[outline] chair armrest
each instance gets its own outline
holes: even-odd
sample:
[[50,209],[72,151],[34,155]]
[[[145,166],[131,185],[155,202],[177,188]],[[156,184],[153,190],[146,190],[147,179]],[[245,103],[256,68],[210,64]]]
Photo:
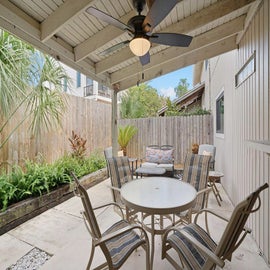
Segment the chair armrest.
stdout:
[[211,187],[207,187],[207,188],[201,190],[197,192],[197,195],[199,195],[203,193],[208,193],[213,189]]
[[93,208],[93,210],[97,210],[108,206],[113,206],[111,205],[118,207],[121,213],[122,217],[123,220],[124,218],[124,214],[122,209],[120,205],[114,202],[110,202],[112,203],[108,203],[97,207]]
[[109,188],[114,190],[117,191],[121,192],[121,189],[113,186],[111,185],[107,185],[109,184],[105,185]]
[[[230,219],[227,218],[218,214],[218,213],[212,210],[206,208],[201,210],[197,213],[196,214],[194,219],[194,223],[198,224],[197,223],[197,220],[199,215],[205,212],[205,213],[209,213],[227,222],[229,222]],[[244,226],[243,229],[245,231],[248,233],[251,233],[251,229],[246,226]]]

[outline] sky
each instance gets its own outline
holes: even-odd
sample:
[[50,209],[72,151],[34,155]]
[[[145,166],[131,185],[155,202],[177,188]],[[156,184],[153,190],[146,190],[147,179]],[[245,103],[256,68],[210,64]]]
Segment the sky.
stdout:
[[184,79],[186,78],[189,85],[189,89],[193,88],[192,87],[193,75],[193,66],[189,66],[187,67],[186,67],[159,77],[150,81],[149,82],[148,84],[157,90],[159,94],[169,98],[172,100],[176,97],[174,92],[174,88],[179,84],[180,79]]

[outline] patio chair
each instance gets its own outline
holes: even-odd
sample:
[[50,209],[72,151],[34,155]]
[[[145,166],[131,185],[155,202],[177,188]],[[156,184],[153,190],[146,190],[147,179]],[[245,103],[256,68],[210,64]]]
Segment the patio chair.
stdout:
[[113,197],[114,202],[118,203],[120,206],[124,207],[122,202],[121,197],[120,191],[123,184],[132,180],[133,180],[133,176],[131,172],[130,165],[128,158],[129,157],[123,156],[121,157],[116,157],[108,158],[107,160],[109,168],[111,181],[111,185],[110,187],[112,191]]
[[[197,195],[195,203],[192,208],[185,212],[179,214],[175,216],[180,219],[174,223],[183,223],[187,224],[192,222],[192,214],[196,213],[207,206],[208,202],[208,194],[212,189],[207,186],[208,180],[209,165],[211,157],[210,156],[193,154],[192,153],[188,153],[185,158],[183,174],[182,181],[186,182],[192,185],[197,191]],[[205,215],[205,220],[207,231],[208,231],[207,215]]]
[[[175,269],[186,269],[193,270],[204,269],[202,270],[214,269],[216,265],[217,265],[223,268],[225,264],[225,260],[231,261],[233,252],[237,249],[244,239],[247,234],[251,232],[250,228],[244,227],[250,213],[253,213],[260,209],[261,201],[259,195],[262,190],[268,188],[268,184],[266,183],[253,192],[244,200],[236,206],[229,220],[224,217],[219,215],[211,210],[205,209],[199,212],[196,216],[193,223],[181,228],[174,227],[165,232],[162,244],[162,259],[166,259],[173,265]],[[197,224],[197,217],[203,212],[207,212],[227,222],[228,222],[222,236],[217,245],[211,237],[202,227]],[[179,255],[181,266],[179,264],[168,252],[172,248]],[[258,206],[253,210],[254,204],[258,199]]]
[[[112,192],[114,202],[118,204],[123,210],[127,210],[121,198],[121,189],[122,185],[128,182],[133,180],[133,176],[130,167],[129,159],[125,156],[120,156],[122,157],[114,157],[107,159],[110,173],[111,185],[108,187],[110,187]],[[137,216],[135,211],[132,209],[128,209],[129,220],[131,221],[138,222]],[[116,212],[119,214],[118,208],[115,208]]]
[[99,246],[101,249],[107,261],[93,269],[102,269],[106,266],[111,270],[115,270],[120,268],[128,258],[134,250],[141,246],[146,250],[146,269],[150,270],[149,240],[146,232],[140,225],[131,225],[123,218],[108,228],[105,232],[101,233],[94,211],[110,205],[115,205],[121,212],[121,208],[117,204],[113,203],[107,204],[93,209],[91,202],[87,192],[73,173],[71,173],[76,185],[75,188],[74,193],[81,198],[84,209],[82,213],[86,227],[92,238],[92,246],[89,261],[86,269],[90,269],[94,256],[95,248]]
[[146,147],[146,151],[145,156],[141,161],[140,167],[144,167],[161,168],[165,169],[166,174],[173,177],[174,175],[174,150],[173,146],[169,145],[157,146],[159,145],[150,145]]
[[113,157],[112,151],[112,147],[108,147],[104,149],[104,154],[106,162],[107,170],[107,176],[110,177],[110,173],[109,169],[108,160],[107,162],[108,159]]
[[211,157],[210,166],[210,170],[215,170],[215,161],[216,147],[214,145],[206,144],[201,144],[200,146],[199,144],[198,154],[201,155],[210,155]]

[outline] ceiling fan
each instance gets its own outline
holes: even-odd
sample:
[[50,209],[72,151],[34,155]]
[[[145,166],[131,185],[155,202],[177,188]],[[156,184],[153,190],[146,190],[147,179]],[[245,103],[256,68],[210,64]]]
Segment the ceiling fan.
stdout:
[[109,48],[102,53],[106,54],[112,52],[128,44],[132,52],[139,57],[142,65],[147,65],[150,61],[150,56],[149,51],[151,44],[151,42],[164,45],[173,46],[188,47],[192,40],[192,37],[187,35],[174,33],[152,33],[153,29],[164,19],[179,1],[180,0],[155,0],[149,9],[149,11],[146,16],[141,15],[145,5],[145,0],[133,0],[133,5],[139,14],[130,19],[127,24],[125,24],[117,19],[102,11],[93,7],[89,7],[86,11],[97,18],[124,31],[127,31],[132,36],[132,40],[123,41]]

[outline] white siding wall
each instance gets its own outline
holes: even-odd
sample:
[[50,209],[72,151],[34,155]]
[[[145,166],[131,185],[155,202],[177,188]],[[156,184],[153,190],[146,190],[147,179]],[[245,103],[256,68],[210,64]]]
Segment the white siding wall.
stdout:
[[[202,73],[206,84],[205,106],[212,109],[214,117],[214,130],[215,132],[215,100],[220,91],[224,88],[225,118],[225,125],[224,138],[220,138],[214,133],[214,143],[217,147],[216,165],[216,169],[224,172],[225,176],[222,181],[223,185],[234,203],[238,202],[260,185],[266,182],[270,183],[269,160],[270,158],[268,154],[249,145],[247,141],[254,140],[258,141],[263,140],[270,141],[269,76],[269,27],[270,5],[268,0],[264,0],[254,18],[240,41],[238,50],[230,52],[210,60],[210,64],[207,71]],[[247,225],[252,228],[254,237],[269,263],[270,259],[270,225],[269,218],[270,214],[269,197],[269,189],[262,193],[262,205],[260,211],[250,217]],[[256,71],[245,81],[236,89],[234,77],[235,75],[247,61],[254,51],[256,51]],[[209,94],[211,98],[209,103]]]

